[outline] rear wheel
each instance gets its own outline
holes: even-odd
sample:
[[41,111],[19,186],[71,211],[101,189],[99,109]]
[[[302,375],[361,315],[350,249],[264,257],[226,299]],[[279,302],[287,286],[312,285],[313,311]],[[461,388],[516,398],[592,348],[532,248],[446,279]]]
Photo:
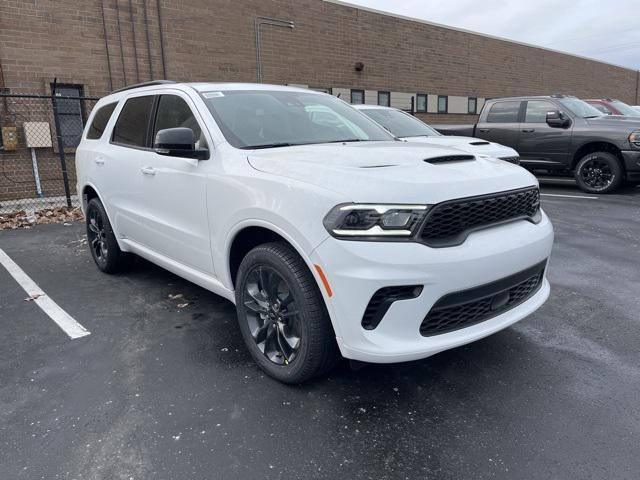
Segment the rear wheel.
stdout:
[[580,159],[575,170],[575,178],[580,189],[588,193],[610,193],[619,187],[623,181],[623,170],[617,157],[609,152],[592,152]]
[[236,304],[239,326],[246,344],[253,358],[267,374],[285,383],[301,383],[330,369],[338,357],[336,341],[324,301],[318,287],[305,263],[295,251],[283,241],[261,245],[250,251],[242,261],[238,272],[236,286]]
[[131,254],[122,252],[119,247],[104,207],[98,198],[93,198],[88,202],[86,213],[86,228],[89,247],[92,256],[96,264],[100,270],[106,273],[114,273],[121,270],[130,260]]

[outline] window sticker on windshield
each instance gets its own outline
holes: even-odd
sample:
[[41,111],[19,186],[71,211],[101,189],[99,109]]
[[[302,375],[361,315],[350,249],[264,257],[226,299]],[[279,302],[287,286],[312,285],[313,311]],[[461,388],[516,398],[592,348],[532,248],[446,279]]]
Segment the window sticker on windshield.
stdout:
[[222,92],[218,91],[211,91],[209,92],[204,92],[203,94],[204,98],[212,98],[223,97],[224,95]]

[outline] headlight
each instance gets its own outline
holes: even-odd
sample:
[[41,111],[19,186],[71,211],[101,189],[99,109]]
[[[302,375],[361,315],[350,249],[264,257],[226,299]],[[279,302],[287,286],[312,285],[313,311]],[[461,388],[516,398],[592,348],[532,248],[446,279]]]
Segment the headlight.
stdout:
[[365,204],[364,204],[342,204],[333,208],[325,218],[323,222],[325,227],[331,235],[341,238],[356,238],[360,237],[371,238],[409,238],[414,234],[428,210],[428,205]]
[[635,131],[630,134],[628,138],[631,143],[636,147],[640,147],[640,131]]

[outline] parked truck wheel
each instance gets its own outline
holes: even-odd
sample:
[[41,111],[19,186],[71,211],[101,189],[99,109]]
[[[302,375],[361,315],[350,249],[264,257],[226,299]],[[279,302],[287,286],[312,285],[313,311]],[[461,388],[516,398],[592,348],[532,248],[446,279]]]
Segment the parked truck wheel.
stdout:
[[608,152],[591,152],[580,159],[576,167],[574,175],[579,188],[583,191],[589,193],[609,193],[617,189],[623,182],[624,173],[621,164],[616,156]]

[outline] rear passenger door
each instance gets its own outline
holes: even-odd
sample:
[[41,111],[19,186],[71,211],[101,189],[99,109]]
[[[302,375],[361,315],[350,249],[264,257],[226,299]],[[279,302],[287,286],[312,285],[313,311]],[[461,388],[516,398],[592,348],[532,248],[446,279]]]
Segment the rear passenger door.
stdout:
[[[145,222],[144,233],[141,243],[162,255],[194,269],[212,275],[213,269],[208,221],[206,195],[207,173],[212,161],[191,159],[162,155],[149,151],[142,159],[139,173],[143,198]],[[182,92],[159,94],[155,114],[155,119],[150,137],[151,144],[159,130],[178,127],[187,127],[193,130],[198,141],[196,147],[206,148],[210,141],[203,122],[190,98]]]
[[476,128],[476,136],[483,139],[517,149],[518,142],[520,134],[520,121],[521,101],[517,100],[510,100],[506,101],[497,101],[490,106],[487,114],[482,117]]
[[559,110],[555,104],[547,100],[526,100],[524,120],[520,125],[521,132],[517,149],[520,154],[522,164],[531,168],[538,166],[547,168],[560,167],[564,164],[567,158],[571,139],[571,129],[550,127],[546,122],[546,115],[548,111]]

